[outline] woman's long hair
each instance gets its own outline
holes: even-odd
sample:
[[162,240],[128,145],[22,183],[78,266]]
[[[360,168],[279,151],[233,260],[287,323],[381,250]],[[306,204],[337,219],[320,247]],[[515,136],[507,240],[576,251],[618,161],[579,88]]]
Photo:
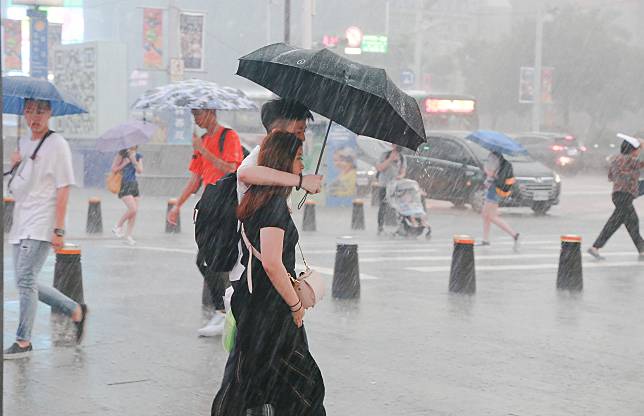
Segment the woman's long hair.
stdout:
[[[277,131],[271,133],[264,138],[258,158],[258,166],[263,166],[282,171],[292,173],[293,164],[298,151],[302,147],[302,143],[294,134],[281,131]],[[237,209],[237,215],[240,220],[244,220],[251,216],[264,205],[273,197],[277,195],[286,198],[290,195],[293,187],[275,186],[265,186],[253,185],[246,193],[242,199]]]

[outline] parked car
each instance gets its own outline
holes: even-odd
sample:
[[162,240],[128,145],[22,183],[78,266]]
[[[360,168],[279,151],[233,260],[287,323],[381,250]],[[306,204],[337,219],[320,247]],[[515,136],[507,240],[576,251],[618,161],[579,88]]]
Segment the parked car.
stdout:
[[[457,206],[471,205],[477,212],[481,210],[483,202],[483,185],[485,178],[483,166],[489,152],[479,145],[464,139],[470,132],[448,132],[427,132],[428,141],[419,147],[416,153],[409,152],[405,155],[407,162],[407,176],[417,181],[431,199],[450,201]],[[499,205],[505,207],[529,207],[537,214],[544,214],[554,205],[558,204],[561,190],[561,179],[555,172],[529,156],[506,157],[513,165],[516,182],[509,197],[503,200]]]
[[557,171],[565,173],[578,173],[584,166],[585,153],[589,150],[582,144],[578,140],[575,136],[566,133],[544,132],[536,133],[523,133],[512,135],[517,142],[523,145],[531,156]]

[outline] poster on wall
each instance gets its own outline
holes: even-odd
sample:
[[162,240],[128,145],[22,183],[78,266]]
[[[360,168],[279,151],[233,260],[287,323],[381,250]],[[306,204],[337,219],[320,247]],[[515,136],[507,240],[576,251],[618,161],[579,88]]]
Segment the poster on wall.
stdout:
[[163,65],[163,9],[143,8],[143,67],[146,69],[162,69]]
[[[55,47],[62,45],[62,35],[63,25],[58,23],[49,23],[48,32],[48,51],[53,51]],[[48,69],[53,71],[54,65],[54,58],[53,53],[48,53]]]
[[203,60],[204,54],[204,27],[205,15],[197,13],[180,13],[180,37],[181,57],[184,62],[184,68],[186,71],[195,70],[204,70],[204,64]]
[[22,68],[22,59],[21,50],[22,44],[21,21],[17,20],[3,19],[4,35],[4,70],[15,70],[20,71]]
[[48,25],[47,14],[41,11],[33,9],[29,9],[27,13],[30,18],[30,76],[38,78],[47,78],[48,74]]
[[356,193],[356,184],[357,136],[356,134],[339,125],[334,124],[329,134],[327,145],[325,152],[327,160],[326,191],[326,202],[327,206],[351,206]]
[[54,52],[54,73],[57,86],[66,91],[73,92],[75,98],[89,112],[85,114],[56,118],[57,124],[57,130],[64,132],[66,136],[77,137],[93,137],[98,134],[96,117],[97,111],[96,97],[97,93],[97,54],[95,45],[59,46]]

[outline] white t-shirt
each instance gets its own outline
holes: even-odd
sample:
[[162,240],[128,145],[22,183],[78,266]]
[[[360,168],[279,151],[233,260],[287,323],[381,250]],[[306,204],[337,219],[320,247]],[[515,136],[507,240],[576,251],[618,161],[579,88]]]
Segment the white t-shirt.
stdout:
[[[16,197],[12,227],[9,239],[9,244],[17,244],[23,239],[30,239],[50,242],[52,237],[55,224],[56,196],[58,188],[75,185],[70,146],[59,133],[52,133],[44,142],[38,152],[34,161],[29,182],[29,191]],[[29,138],[21,138],[20,143],[20,151],[22,160],[29,159],[40,141]]]

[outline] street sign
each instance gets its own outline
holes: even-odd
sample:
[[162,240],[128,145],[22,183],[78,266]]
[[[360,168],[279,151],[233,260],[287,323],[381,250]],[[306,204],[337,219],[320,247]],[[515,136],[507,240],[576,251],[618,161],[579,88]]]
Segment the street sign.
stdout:
[[413,86],[415,83],[415,75],[413,71],[409,69],[406,69],[401,71],[400,76],[400,80],[402,85],[406,87]]
[[[525,103],[530,104],[534,102],[534,94],[533,90],[534,82],[534,71],[533,67],[520,67],[519,88],[519,103]],[[552,103],[552,92],[554,67],[542,67],[541,76],[541,103]]]
[[388,40],[387,36],[375,35],[363,35],[361,47],[363,52],[376,53],[387,53],[388,45]]

